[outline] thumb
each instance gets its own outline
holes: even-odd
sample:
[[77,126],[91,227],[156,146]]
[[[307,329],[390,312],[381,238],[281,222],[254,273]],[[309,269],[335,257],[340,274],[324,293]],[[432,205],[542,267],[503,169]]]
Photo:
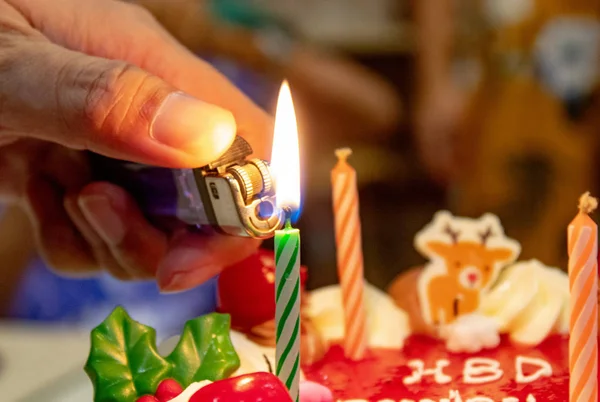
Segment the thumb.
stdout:
[[55,142],[74,149],[86,149],[111,157],[160,166],[185,168],[202,166],[216,159],[229,148],[235,138],[236,126],[233,116],[230,112],[211,104],[203,102],[179,91],[159,78],[128,63],[83,55],[45,42],[22,45],[10,61],[8,69],[0,69],[0,100],[4,101],[0,117],[0,135],[7,136],[15,135],[33,137]]

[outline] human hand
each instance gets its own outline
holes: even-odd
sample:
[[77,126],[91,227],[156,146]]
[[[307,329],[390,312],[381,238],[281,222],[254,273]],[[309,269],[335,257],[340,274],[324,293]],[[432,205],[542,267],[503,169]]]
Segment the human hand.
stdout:
[[130,196],[122,189],[108,183],[91,183],[84,154],[76,150],[89,150],[111,157],[160,166],[183,168],[201,166],[216,158],[228,148],[237,132],[249,141],[259,157],[265,157],[270,147],[272,120],[216,71],[190,53],[165,32],[148,13],[136,6],[111,0],[62,0],[51,2],[40,0],[0,0],[0,144],[9,144],[0,149],[0,194],[13,200],[22,200],[31,214],[41,250],[48,263],[60,272],[80,275],[104,269],[123,279],[156,277],[164,290],[179,290],[193,286],[211,277],[225,266],[244,258],[259,245],[253,240],[225,237],[206,238],[184,232],[162,233],[147,222]]
[[467,94],[448,81],[443,84],[434,85],[420,94],[415,115],[415,123],[416,143],[421,159],[429,173],[435,180],[444,183],[452,179],[458,173],[459,167],[458,157],[459,153],[459,130],[466,106]]

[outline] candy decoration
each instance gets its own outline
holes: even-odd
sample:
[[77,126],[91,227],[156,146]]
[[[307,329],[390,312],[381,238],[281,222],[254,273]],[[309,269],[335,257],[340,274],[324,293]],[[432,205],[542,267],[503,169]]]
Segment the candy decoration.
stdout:
[[433,221],[423,228],[415,237],[415,247],[421,254],[430,259],[418,279],[418,289],[419,301],[425,323],[433,326],[450,324],[460,316],[475,312],[479,307],[481,297],[494,283],[503,267],[515,261],[520,252],[520,244],[506,236],[498,217],[492,214],[486,214],[477,219],[456,217],[447,211],[439,211],[434,217]]
[[233,346],[229,335],[230,319],[228,315],[212,313],[187,322],[178,343],[167,359],[174,365],[171,377],[184,387],[188,387],[191,383],[205,380],[216,381],[230,376],[240,366],[240,360]]
[[598,267],[597,263],[598,253],[597,225],[588,215],[597,208],[597,199],[590,197],[590,193],[585,193],[580,199],[578,214],[571,223],[568,228],[569,273],[571,301],[570,334],[569,344],[570,394],[570,402],[598,402],[598,320]]
[[122,307],[117,307],[99,326],[92,330],[90,353],[84,369],[92,381],[94,389],[94,402],[130,402],[135,400],[139,402],[168,401],[167,397],[193,382],[207,380],[216,381],[230,376],[239,367],[240,362],[229,337],[229,316],[215,313],[206,315],[187,322],[179,342],[172,353],[166,358],[159,355],[156,348],[155,330],[133,320]]
[[183,392],[183,389],[179,383],[173,379],[164,379],[159,385],[156,391],[155,395],[157,399],[161,402],[168,402],[175,398]]
[[300,402],[333,402],[334,400],[333,395],[331,390],[323,385],[312,381],[302,381],[300,384]]
[[106,320],[93,330],[91,334],[91,348],[85,369],[93,384],[95,392],[94,402],[129,402],[142,395],[153,394],[161,380],[169,376],[172,369],[171,363],[157,353],[156,346],[156,333],[154,329],[138,323],[131,319],[125,310],[121,307],[117,307]]
[[[260,249],[254,254],[242,261],[225,269],[219,276],[218,283],[218,293],[217,308],[219,312],[231,315],[231,327],[245,333],[254,327],[275,319],[275,301],[273,296],[275,292],[275,253],[270,250]],[[307,267],[301,267],[301,287],[305,284],[307,276]],[[252,286],[248,286],[251,282]]]
[[287,389],[277,376],[264,372],[257,372],[227,379],[215,382],[205,386],[200,389],[190,398],[189,402],[211,402],[234,401],[266,401],[291,402],[292,400]]
[[300,289],[300,233],[298,229],[292,228],[288,219],[285,229],[276,231],[275,236],[276,262],[276,276],[275,289],[276,311],[276,373],[280,380],[286,385],[293,400],[297,402],[299,393],[300,363]]
[[367,346],[366,318],[364,303],[364,285],[363,262],[358,194],[355,170],[346,162],[352,151],[348,148],[335,150],[339,161],[331,173],[333,192],[333,201],[337,250],[337,263],[343,301],[345,320],[345,329],[344,348],[347,357],[354,360],[362,359]]

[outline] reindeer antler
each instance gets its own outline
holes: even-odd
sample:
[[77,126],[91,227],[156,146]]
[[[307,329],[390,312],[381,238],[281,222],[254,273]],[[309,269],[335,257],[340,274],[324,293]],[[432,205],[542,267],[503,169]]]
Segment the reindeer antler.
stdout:
[[482,245],[486,245],[487,240],[493,235],[493,234],[491,226],[488,226],[484,232],[479,233]]
[[458,239],[460,234],[460,231],[457,231],[453,230],[449,223],[445,225],[444,232],[445,233],[449,235],[451,239],[453,244],[454,244],[458,243]]

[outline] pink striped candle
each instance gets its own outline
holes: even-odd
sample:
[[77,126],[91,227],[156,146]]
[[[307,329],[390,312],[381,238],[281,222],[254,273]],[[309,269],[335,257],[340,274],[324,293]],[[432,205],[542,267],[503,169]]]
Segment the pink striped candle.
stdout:
[[364,285],[363,262],[361,235],[361,227],[359,215],[359,200],[357,187],[356,172],[347,162],[347,158],[351,155],[352,151],[348,148],[344,148],[335,151],[338,161],[331,174],[333,193],[333,203],[337,249],[337,263],[344,309],[345,327],[344,348],[346,357],[356,361],[363,357],[367,346],[366,317],[364,303]]
[[568,228],[569,273],[570,287],[570,329],[569,352],[570,384],[570,402],[598,402],[598,337],[598,325],[597,321],[598,313],[598,266],[597,259],[598,253],[597,224],[588,216],[597,206],[597,200],[586,193],[580,199],[578,214],[571,223]]

